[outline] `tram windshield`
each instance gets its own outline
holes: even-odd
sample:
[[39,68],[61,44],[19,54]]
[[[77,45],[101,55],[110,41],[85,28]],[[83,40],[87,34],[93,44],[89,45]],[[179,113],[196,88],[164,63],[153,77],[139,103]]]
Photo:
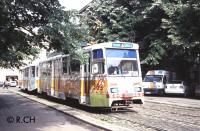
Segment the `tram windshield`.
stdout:
[[138,64],[136,52],[135,50],[125,49],[106,49],[107,65],[108,76],[109,75],[115,75],[138,76],[139,74],[138,68]]

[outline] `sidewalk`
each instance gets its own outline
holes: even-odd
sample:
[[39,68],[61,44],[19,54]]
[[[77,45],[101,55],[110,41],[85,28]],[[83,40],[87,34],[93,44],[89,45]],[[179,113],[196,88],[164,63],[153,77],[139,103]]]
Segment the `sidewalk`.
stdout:
[[105,122],[105,121],[98,120],[87,115],[82,113],[77,109],[70,107],[66,105],[64,105],[50,101],[49,101],[45,99],[39,98],[36,96],[31,95],[18,91],[18,90],[17,86],[16,88],[9,88],[8,90],[15,93],[27,98],[34,101],[38,102],[42,104],[47,105],[47,106],[62,112],[73,117],[78,119],[95,126],[98,127],[102,128],[102,130],[106,130],[119,131],[133,131],[133,129],[131,129],[125,128],[120,126]]

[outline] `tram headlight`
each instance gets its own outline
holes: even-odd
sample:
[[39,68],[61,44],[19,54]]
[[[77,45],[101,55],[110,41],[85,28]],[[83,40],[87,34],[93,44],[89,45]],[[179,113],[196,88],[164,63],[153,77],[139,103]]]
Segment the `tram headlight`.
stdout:
[[117,93],[118,92],[118,88],[110,88],[111,93]]

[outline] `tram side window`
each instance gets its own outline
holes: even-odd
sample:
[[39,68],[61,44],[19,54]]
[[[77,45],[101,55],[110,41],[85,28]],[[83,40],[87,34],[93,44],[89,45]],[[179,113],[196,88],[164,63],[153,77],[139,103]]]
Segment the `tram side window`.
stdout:
[[39,70],[37,66],[36,68],[36,77],[40,76],[39,75]]
[[93,50],[93,59],[96,59],[103,58],[103,50],[101,49],[95,49],[97,50]]
[[25,70],[25,72],[24,76],[27,77],[28,77],[29,71],[27,67]]
[[84,73],[88,72],[87,71],[87,69],[89,73],[90,71],[90,57],[89,57],[87,62],[84,66]]
[[63,67],[62,65],[63,69],[63,73],[68,73],[68,69],[67,71],[68,67],[67,69],[68,65],[68,58],[66,57],[64,57],[62,61]]
[[33,66],[31,67],[32,71],[31,76],[34,77],[35,77],[35,67]]
[[59,77],[60,73],[60,59],[56,59],[54,62],[54,73],[55,77]]
[[41,69],[40,67],[41,72],[41,76],[46,77],[47,76],[47,72],[46,67],[47,69],[47,63],[45,62],[41,64]]
[[70,62],[70,66],[71,72],[69,73],[76,72],[80,72],[80,61],[76,60],[71,60]]
[[39,64],[40,68],[41,76],[44,76],[44,63],[40,63],[42,64]]
[[20,79],[23,74],[23,72],[20,68],[19,72],[20,76],[19,74],[20,77]]
[[49,61],[46,66],[47,66],[46,70],[47,74],[47,76],[51,76],[52,66],[52,65],[51,61]]

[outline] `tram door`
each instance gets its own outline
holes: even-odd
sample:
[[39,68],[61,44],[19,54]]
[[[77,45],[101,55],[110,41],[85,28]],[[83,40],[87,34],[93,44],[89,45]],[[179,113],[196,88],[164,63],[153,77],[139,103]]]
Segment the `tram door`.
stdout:
[[35,66],[35,89],[38,89],[40,85],[39,78],[39,66],[37,66],[39,65]]
[[55,77],[56,79],[55,75],[56,77],[55,71],[57,67],[55,66],[57,66],[56,61],[57,60],[53,60],[52,63],[52,72],[51,85],[51,96],[55,96],[55,83],[56,85],[55,80],[56,82]]
[[52,70],[51,85],[51,96],[59,97],[57,96],[59,96],[58,91],[59,93],[60,83],[60,78],[61,64],[61,59],[55,59],[57,60],[53,60],[52,63]]
[[[82,64],[80,69],[81,74],[82,88],[81,99],[81,103],[84,104],[89,104],[90,102],[89,97],[90,99],[90,62],[87,63],[83,65]],[[87,60],[90,61],[90,58]]]
[[30,79],[29,83],[30,81],[29,86],[29,91],[33,91],[34,90],[36,86],[35,85],[35,66],[31,66],[30,69]]
[[46,64],[46,78],[45,82],[47,94],[48,95],[52,94],[51,93],[51,83],[52,69],[52,62],[50,61],[49,60]]

